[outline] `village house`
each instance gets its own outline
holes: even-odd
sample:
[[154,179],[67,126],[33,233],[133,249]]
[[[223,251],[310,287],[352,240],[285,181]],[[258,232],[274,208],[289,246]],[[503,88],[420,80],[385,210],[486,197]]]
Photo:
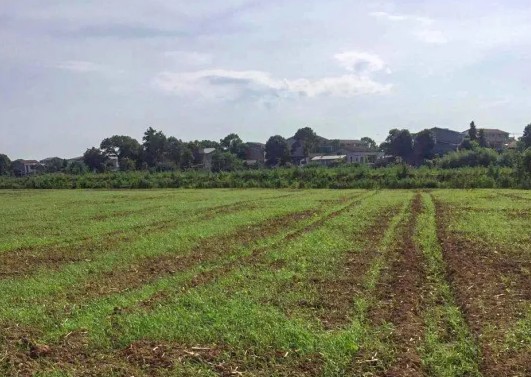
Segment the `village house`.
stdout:
[[345,162],[347,156],[345,155],[319,155],[311,158],[309,162],[317,164],[324,166],[328,166],[333,165],[340,163]]
[[265,144],[257,142],[247,142],[245,152],[245,161],[244,161],[247,165],[251,165],[262,164],[265,162]]
[[201,167],[206,170],[211,171],[212,169],[212,156],[216,149],[214,148],[203,148],[198,151],[199,152],[200,160],[201,160],[200,167]]
[[444,128],[434,127],[429,129],[433,137],[435,144],[432,152],[436,155],[443,155],[450,152],[457,150],[464,139],[463,133],[462,133]]
[[510,141],[510,134],[502,130],[496,129],[490,129],[482,128],[484,133],[486,142],[488,147],[499,150],[503,149]]
[[13,161],[12,165],[15,175],[19,176],[23,176],[32,174],[36,173],[44,167],[36,160],[28,160],[21,159]]

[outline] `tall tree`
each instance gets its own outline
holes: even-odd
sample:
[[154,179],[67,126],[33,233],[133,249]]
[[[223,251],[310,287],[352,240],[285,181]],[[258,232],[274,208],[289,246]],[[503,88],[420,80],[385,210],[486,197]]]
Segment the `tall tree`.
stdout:
[[311,151],[317,146],[318,140],[317,134],[309,127],[305,127],[297,130],[294,136],[295,140],[303,144],[303,149],[305,156],[308,156]]
[[398,129],[393,129],[389,131],[389,134],[385,142],[381,146],[385,153],[391,155],[401,157],[405,161],[410,161],[412,155],[413,149],[413,140],[411,135],[409,131],[405,129],[400,130]]
[[415,164],[420,165],[424,160],[429,159],[433,157],[433,150],[435,143],[432,132],[428,128],[416,134],[413,145],[413,155]]
[[523,135],[520,139],[521,144],[522,142],[523,148],[524,149],[531,148],[531,124],[528,124],[524,129]]
[[472,141],[476,141],[478,137],[477,133],[477,129],[474,121],[473,120],[470,124],[470,127],[468,131],[469,139]]
[[377,148],[377,144],[376,143],[372,138],[368,137],[362,137],[360,141],[368,148],[372,149],[376,149]]
[[182,141],[174,137],[168,137],[167,140],[166,151],[165,151],[167,159],[178,167],[180,167],[183,152],[184,148],[184,145]]
[[11,170],[11,161],[8,156],[4,154],[0,154],[0,175],[9,175]]
[[162,131],[157,131],[150,126],[145,132],[143,138],[143,158],[149,167],[153,167],[158,164],[163,162],[167,139]]
[[65,168],[64,160],[58,157],[55,157],[48,160],[47,160],[45,168],[45,172],[50,173],[59,172],[64,170]]
[[488,146],[487,143],[484,130],[482,129],[480,129],[478,133],[478,140],[479,146],[484,148]]
[[288,144],[286,140],[282,136],[276,135],[271,137],[270,137],[266,143],[265,149],[266,155],[266,162],[268,166],[283,165],[288,161],[290,156]]
[[242,161],[238,159],[236,155],[227,151],[216,150],[212,156],[212,171],[216,172],[225,171],[233,171],[238,169],[242,167],[243,165]]
[[100,172],[104,172],[105,170],[106,163],[108,159],[106,155],[99,149],[93,147],[86,150],[83,156],[83,161],[88,168],[92,171]]
[[224,138],[220,140],[220,146],[224,149],[222,150],[228,151],[232,153],[237,149],[238,145],[242,144],[243,142],[240,137],[236,134],[235,133],[231,133]]
[[183,169],[188,169],[192,167],[194,163],[194,155],[192,150],[189,146],[185,145],[184,144],[181,156],[180,164],[180,168]]
[[114,135],[111,137],[103,140],[100,145],[100,149],[102,149],[107,156],[114,155],[118,157],[120,165],[121,165],[122,160],[127,159],[135,161],[135,163],[139,163],[142,150],[140,143],[135,139],[128,136],[122,135]]

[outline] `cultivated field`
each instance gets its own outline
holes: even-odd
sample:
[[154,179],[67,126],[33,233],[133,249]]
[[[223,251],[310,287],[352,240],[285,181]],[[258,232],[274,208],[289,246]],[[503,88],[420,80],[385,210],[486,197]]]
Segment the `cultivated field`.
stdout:
[[401,376],[530,376],[531,370],[531,192],[511,190],[366,191],[217,190],[99,191],[63,191],[0,191],[0,375],[11,376]]

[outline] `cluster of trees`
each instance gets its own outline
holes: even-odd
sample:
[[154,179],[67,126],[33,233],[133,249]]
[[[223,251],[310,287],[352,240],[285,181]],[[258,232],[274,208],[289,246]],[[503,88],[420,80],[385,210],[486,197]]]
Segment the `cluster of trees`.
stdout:
[[83,156],[83,161],[90,170],[100,172],[113,169],[114,164],[113,160],[117,160],[120,170],[126,171],[151,169],[157,171],[186,170],[202,164],[202,156],[201,151],[205,148],[216,148],[212,156],[212,165],[214,170],[219,171],[223,170],[230,171],[241,167],[244,159],[247,146],[238,135],[231,133],[218,142],[209,140],[185,142],[172,136],[167,137],[163,132],[150,127],[145,131],[141,144],[135,139],[128,136],[117,135],[104,139],[98,148],[94,147],[87,150]]
[[[424,164],[438,164],[442,167],[450,167],[448,161],[461,161],[462,165],[452,167],[473,166],[487,166],[491,163],[495,162],[500,156],[497,152],[490,148],[487,143],[483,129],[478,131],[474,122],[472,120],[468,133],[459,147],[459,151],[453,152],[436,159],[434,153],[435,141],[430,130],[426,129],[419,132],[413,135],[406,129],[391,129],[386,139],[379,147],[388,155],[399,157],[403,162],[416,166]],[[531,123],[525,127],[523,135],[517,143],[516,154],[512,151],[501,153],[507,155],[515,156],[520,152],[524,152],[531,147]]]
[[[167,136],[162,132],[150,127],[143,134],[142,143],[131,137],[122,135],[115,135],[103,140],[99,146],[87,149],[81,160],[69,161],[58,158],[49,159],[41,169],[44,173],[63,172],[74,174],[81,174],[89,171],[102,172],[113,170],[118,166],[121,171],[143,170],[160,171],[186,170],[201,166],[203,159],[201,151],[205,148],[215,148],[211,160],[211,165],[214,172],[239,170],[243,168],[248,146],[237,134],[231,133],[218,142],[209,140],[185,142],[172,136]],[[531,124],[527,125],[515,151],[508,151],[500,154],[488,148],[483,131],[477,129],[475,123],[471,122],[468,134],[457,152],[450,153],[442,157],[434,156],[435,141],[430,130],[426,129],[413,135],[406,129],[392,129],[384,142],[378,147],[373,139],[365,137],[360,140],[368,148],[382,150],[386,155],[398,157],[405,163],[415,166],[426,164],[446,168],[452,168],[466,166],[486,166],[493,164],[520,168],[525,170],[527,157],[531,152]],[[296,151],[306,157],[317,150],[322,140],[309,126],[298,130],[294,137],[294,142],[290,143],[284,137],[277,135],[270,137],[265,146],[265,162],[267,166],[285,166],[291,163]],[[14,165],[5,154],[0,154],[0,175],[15,175]],[[340,141],[327,141],[332,144]]]

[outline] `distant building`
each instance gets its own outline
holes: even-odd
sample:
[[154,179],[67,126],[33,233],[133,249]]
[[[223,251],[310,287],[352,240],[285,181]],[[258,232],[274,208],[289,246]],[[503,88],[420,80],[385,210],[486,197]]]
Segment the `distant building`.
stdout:
[[343,162],[345,162],[347,156],[345,155],[321,155],[319,156],[315,156],[310,159],[311,163],[316,163],[325,166],[327,166]]
[[247,142],[246,144],[247,146],[245,152],[245,160],[248,161],[254,161],[258,163],[264,163],[265,161],[265,144],[256,142]]
[[374,164],[378,160],[384,157],[384,153],[380,151],[367,148],[362,149],[361,147],[356,150],[345,150],[341,152],[345,154],[346,158],[346,162],[350,164],[354,163],[363,164]]
[[510,141],[510,134],[502,130],[496,129],[488,129],[482,128],[484,133],[486,142],[488,147],[493,148],[499,150],[504,148]]
[[206,170],[211,171],[212,169],[212,156],[216,149],[214,148],[203,148],[199,150],[199,155],[201,159],[201,167]]
[[23,176],[32,174],[36,173],[43,168],[39,161],[35,160],[28,160],[21,159],[13,161],[12,165],[15,175],[19,176]]
[[365,143],[364,143],[360,140],[347,140],[341,139],[337,141],[339,146],[339,148],[346,149],[350,149],[365,148],[367,147]]
[[434,127],[428,130],[431,131],[435,144],[432,152],[436,155],[443,155],[450,152],[457,150],[464,139],[465,135],[460,132],[438,127]]

